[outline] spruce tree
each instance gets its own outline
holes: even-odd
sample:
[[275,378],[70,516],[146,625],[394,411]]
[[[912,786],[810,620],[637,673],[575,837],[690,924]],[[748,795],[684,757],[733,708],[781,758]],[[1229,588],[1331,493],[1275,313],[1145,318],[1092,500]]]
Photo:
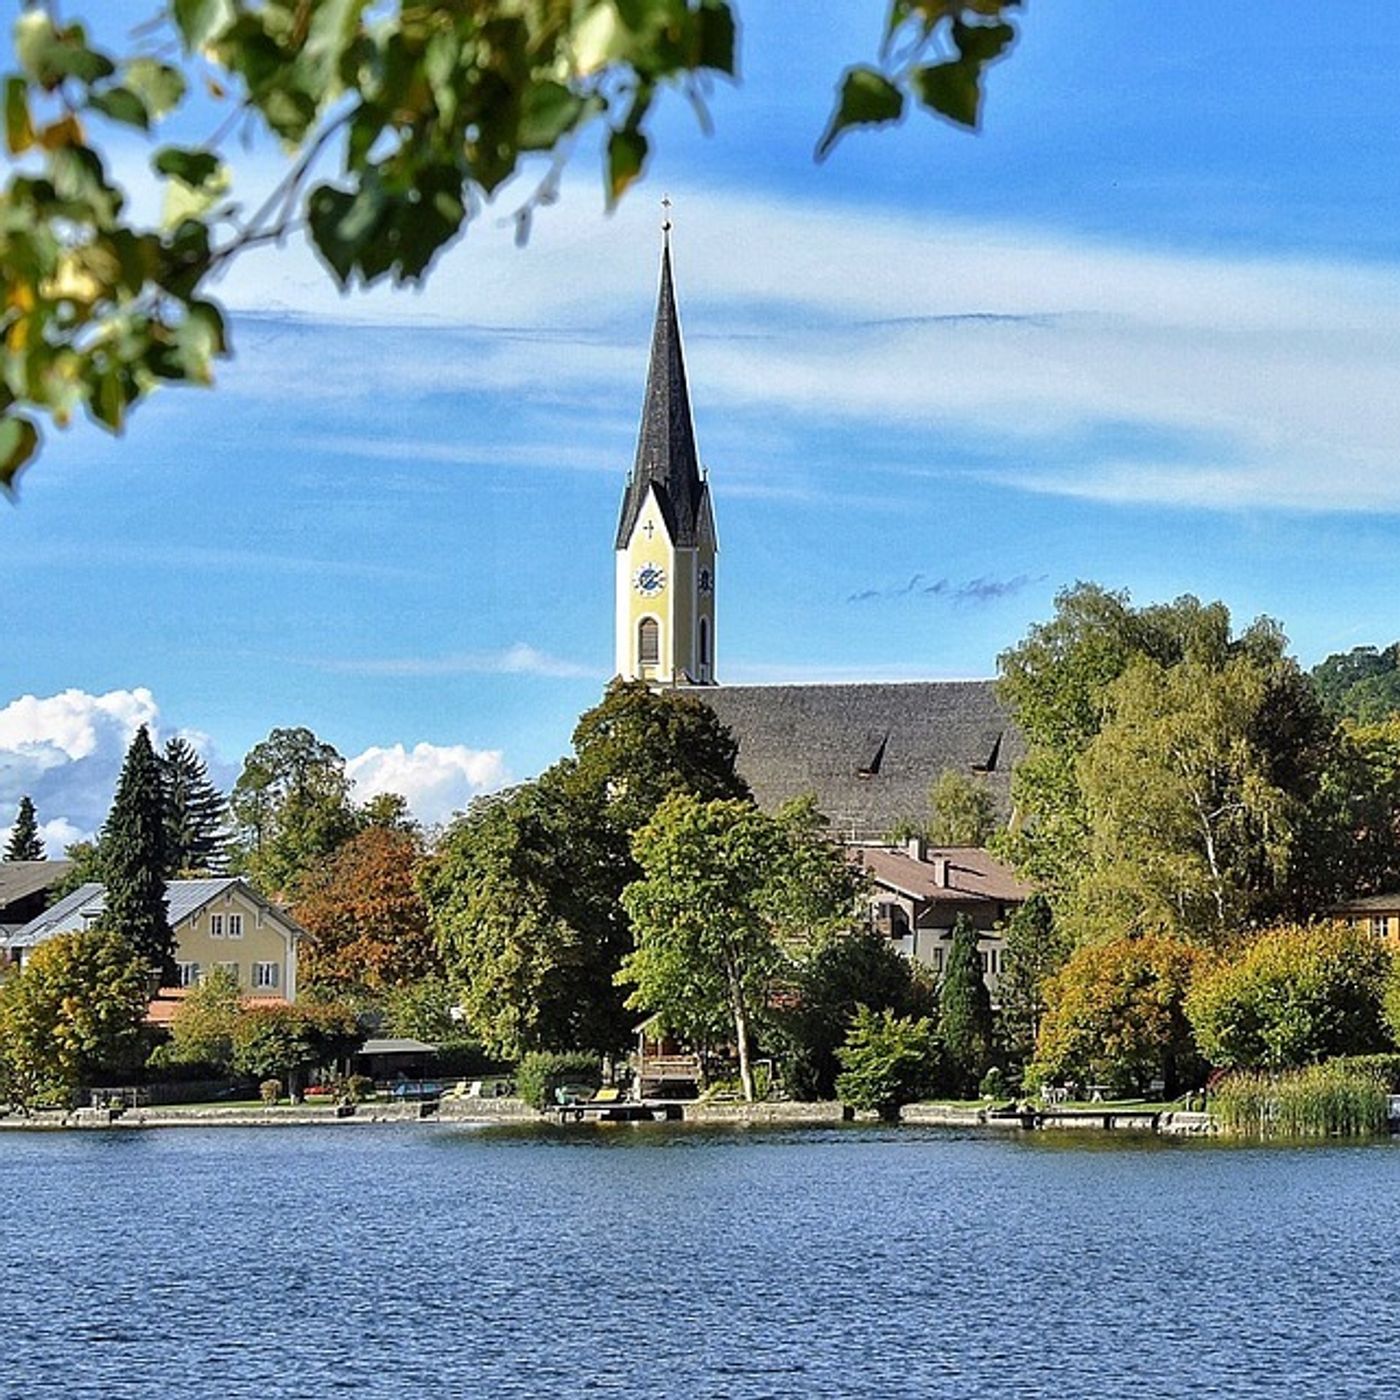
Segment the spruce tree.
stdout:
[[176,737],[167,742],[161,762],[164,780],[168,870],[173,875],[183,871],[218,873],[225,869],[226,801],[209,779],[206,766],[193,746],[182,738]]
[[40,861],[47,857],[39,832],[34,805],[29,795],[23,795],[20,801],[16,818],[3,857],[3,861]]
[[963,1095],[972,1095],[991,1060],[993,1037],[993,1019],[990,997],[984,978],[978,947],[978,933],[965,915],[959,915],[954,924],[952,945],[940,991],[940,1036]]
[[113,803],[101,836],[101,858],[106,888],[103,926],[125,938],[146,964],[168,978],[174,975],[174,936],[168,921],[164,881],[169,867],[164,792],[161,764],[152,747],[146,726],[139,728],[128,750]]
[[1071,951],[1069,941],[1056,926],[1051,905],[1044,895],[1037,892],[1025,900],[1012,914],[1005,927],[1005,952],[998,987],[1002,1033],[1011,1064],[1024,1066],[1034,1059],[1040,1023],[1045,1013],[1044,985],[1063,966]]

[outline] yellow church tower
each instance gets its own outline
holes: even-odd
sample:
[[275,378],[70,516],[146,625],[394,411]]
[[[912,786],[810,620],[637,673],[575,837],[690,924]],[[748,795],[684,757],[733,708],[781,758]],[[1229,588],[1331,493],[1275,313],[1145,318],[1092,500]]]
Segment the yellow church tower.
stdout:
[[717,542],[708,482],[699,465],[674,294],[669,219],[664,222],[660,285],[636,459],[625,489],[616,540],[616,674],[660,684],[715,685],[715,561]]

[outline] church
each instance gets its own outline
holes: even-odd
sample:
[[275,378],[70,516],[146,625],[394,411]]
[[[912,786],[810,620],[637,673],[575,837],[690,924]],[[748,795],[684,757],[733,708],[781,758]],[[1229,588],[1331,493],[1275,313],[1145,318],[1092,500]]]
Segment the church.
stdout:
[[678,315],[668,220],[664,225],[659,291],[635,461],[626,483],[615,542],[615,672],[654,685],[692,687],[734,734],[739,746],[738,766],[761,805],[769,809],[794,796],[812,792],[837,836],[849,842],[879,841],[902,823],[926,820],[930,787],[944,772],[955,771],[986,787],[1004,820],[1010,811],[1010,771],[1024,750],[1023,740],[990,681],[973,681],[725,686],[720,681],[718,538],[712,488],[697,446]]

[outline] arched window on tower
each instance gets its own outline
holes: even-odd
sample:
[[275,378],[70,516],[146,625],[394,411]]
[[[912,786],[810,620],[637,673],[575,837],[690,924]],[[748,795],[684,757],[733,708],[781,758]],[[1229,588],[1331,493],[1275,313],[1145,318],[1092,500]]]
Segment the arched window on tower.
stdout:
[[702,617],[699,622],[699,661],[701,668],[708,668],[710,664],[709,625],[708,619]]
[[648,617],[641,620],[638,627],[638,667],[657,666],[660,661],[659,625],[655,618]]

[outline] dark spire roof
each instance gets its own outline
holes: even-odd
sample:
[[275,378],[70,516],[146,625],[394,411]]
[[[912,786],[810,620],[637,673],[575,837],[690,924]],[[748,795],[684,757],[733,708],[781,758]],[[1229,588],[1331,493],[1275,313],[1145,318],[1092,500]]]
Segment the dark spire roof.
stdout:
[[680,548],[695,546],[707,487],[700,474],[673,285],[668,224],[664,233],[660,287],[636,459],[623,500],[616,547],[625,548],[644,502],[648,486],[654,486],[673,543]]

